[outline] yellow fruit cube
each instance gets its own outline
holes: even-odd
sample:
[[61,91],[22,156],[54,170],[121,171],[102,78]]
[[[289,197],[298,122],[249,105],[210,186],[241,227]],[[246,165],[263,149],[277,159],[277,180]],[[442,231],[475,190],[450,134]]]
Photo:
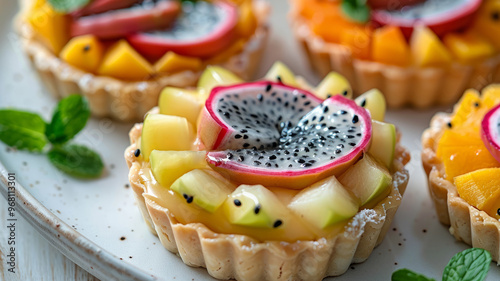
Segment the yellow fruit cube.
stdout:
[[486,58],[492,56],[495,52],[493,45],[486,40],[480,36],[471,32],[469,32],[464,34],[452,33],[447,34],[444,38],[443,41],[446,46],[456,58],[465,63],[470,63],[478,61]]
[[428,28],[424,26],[419,26],[414,29],[411,39],[411,50],[414,61],[417,66],[424,67],[441,66],[447,64],[451,62],[452,58],[450,53],[441,41],[433,31]]
[[478,11],[474,21],[472,29],[482,35],[494,45],[496,49],[500,49],[500,36],[497,35],[500,34],[500,20],[498,12],[500,11],[500,1],[496,0],[497,1],[492,0],[488,1],[483,1],[482,5]]
[[154,150],[161,150],[166,151],[170,150],[174,151],[191,150],[196,136],[193,126],[183,117],[158,114],[148,114],[144,122],[141,138],[141,153],[146,161],[148,161],[150,153]]
[[498,84],[493,84],[488,86],[482,90],[482,96],[481,94],[483,105],[489,108],[495,107],[493,106],[500,104],[500,85]]
[[173,182],[185,174],[195,169],[205,169],[209,167],[205,159],[206,152],[202,151],[165,151],[153,150],[150,156],[151,170],[156,181],[165,188],[170,188]]
[[201,69],[203,66],[201,59],[194,57],[181,56],[173,52],[168,52],[154,64],[154,68],[156,72],[165,72],[172,73],[181,71],[190,70],[196,71]]
[[101,65],[97,72],[101,75],[110,76],[120,79],[135,80],[148,79],[154,71],[150,63],[145,59],[134,49],[130,46],[126,40],[121,40],[116,43],[106,52]]
[[[36,3],[32,11],[28,14],[27,19],[38,37],[53,53],[58,54],[69,39],[69,30],[70,20],[68,16],[55,11],[50,4],[46,3],[42,4]],[[36,5],[42,5],[37,8]]]
[[186,118],[190,123],[194,125],[196,124],[204,102],[204,99],[199,95],[198,91],[193,91],[171,87],[167,87],[160,93],[159,104],[159,108],[161,114],[178,116]]
[[481,169],[455,178],[454,182],[457,188],[459,195],[467,202],[480,210],[484,211],[495,218],[499,216],[498,211],[500,208],[500,168],[489,168],[487,169]]
[[102,43],[96,37],[92,35],[82,35],[84,36],[73,37],[66,45],[61,52],[60,57],[65,61],[72,65],[85,71],[92,72],[96,72],[100,65],[104,52],[104,47]]
[[406,40],[399,27],[393,26],[388,26],[375,30],[373,35],[372,50],[372,59],[375,61],[386,64],[402,66],[406,66],[410,61],[411,54],[410,49]]
[[236,30],[239,35],[245,38],[250,37],[254,33],[257,26],[257,20],[255,15],[253,11],[252,1],[244,1],[238,8],[239,14],[238,18],[238,22],[236,26]]

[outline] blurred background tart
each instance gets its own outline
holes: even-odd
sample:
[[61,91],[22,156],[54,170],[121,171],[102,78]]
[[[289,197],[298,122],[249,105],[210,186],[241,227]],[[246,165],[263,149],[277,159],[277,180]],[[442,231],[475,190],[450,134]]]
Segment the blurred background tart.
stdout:
[[386,95],[388,106],[395,108],[409,105],[418,108],[427,108],[433,105],[450,105],[457,101],[466,88],[480,89],[490,83],[500,81],[500,72],[498,68],[500,57],[499,51],[500,43],[496,35],[500,30],[500,0],[471,0],[449,1],[428,0],[424,1],[395,1],[377,0],[361,1],[339,0],[290,0],[292,7],[290,15],[293,30],[297,39],[304,48],[312,67],[322,75],[332,70],[339,72],[351,82],[355,95],[372,88],[378,88]]
[[269,10],[268,4],[258,0],[222,0],[206,1],[154,0],[103,0],[83,1],[81,6],[75,7],[68,4],[76,1],[23,0],[21,4],[21,11],[16,19],[15,28],[20,36],[22,47],[44,84],[53,95],[59,98],[74,93],[79,93],[88,97],[93,115],[100,117],[108,116],[123,121],[140,120],[149,109],[156,105],[160,91],[166,86],[186,87],[195,85],[202,70],[208,65],[223,65],[243,78],[250,78],[258,65],[268,35],[267,17]]
[[494,261],[500,262],[500,118],[500,85],[491,85],[482,90],[481,94],[474,90],[467,90],[451,114],[439,113],[434,116],[428,129],[424,133],[422,137],[422,160],[424,169],[428,177],[429,188],[440,222],[450,226],[450,233],[458,240],[463,241],[473,247],[484,248],[490,252]]

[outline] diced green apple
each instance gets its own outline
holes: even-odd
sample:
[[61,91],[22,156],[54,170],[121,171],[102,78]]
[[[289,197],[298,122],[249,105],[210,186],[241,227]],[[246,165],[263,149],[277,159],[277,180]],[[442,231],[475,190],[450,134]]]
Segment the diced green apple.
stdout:
[[204,71],[200,77],[198,84],[198,88],[203,90],[206,95],[208,95],[214,87],[230,85],[239,83],[243,82],[243,80],[230,71],[223,68],[219,66],[208,66]]
[[389,123],[385,123],[373,120],[372,123],[372,138],[370,147],[368,153],[372,156],[378,161],[383,164],[389,169],[391,169],[395,154],[396,140],[396,129],[394,125]]
[[359,201],[352,196],[338,181],[334,176],[332,176],[316,183],[304,189],[295,196],[287,207],[313,225],[321,229],[325,228],[339,222],[344,221],[352,217],[358,212],[359,206]]
[[370,113],[373,120],[384,121],[386,109],[386,101],[384,96],[381,91],[377,89],[373,89],[366,92],[355,99],[355,101],[358,105],[367,109]]
[[228,219],[232,224],[251,227],[262,228],[278,228],[286,223],[286,218],[289,217],[289,210],[280,201],[273,192],[261,185],[241,185],[232,193],[224,203],[224,210]]
[[172,115],[176,116],[185,117],[191,124],[195,125],[197,121],[203,105],[204,101],[203,102],[200,94],[196,91],[189,90],[171,87],[167,87],[162,90],[159,100],[159,105],[160,113],[166,115]]
[[175,191],[182,196],[183,196],[187,203],[193,203],[205,210],[212,213],[222,205],[227,198],[234,190],[235,186],[225,179],[214,172],[210,170],[195,169],[183,175],[179,178],[171,185],[171,189]]
[[361,206],[365,205],[374,200],[379,198],[388,191],[392,181],[392,177],[386,167],[380,164],[370,156],[368,154],[364,154],[363,158],[345,172],[339,177],[339,181],[343,186],[354,194],[361,202]]

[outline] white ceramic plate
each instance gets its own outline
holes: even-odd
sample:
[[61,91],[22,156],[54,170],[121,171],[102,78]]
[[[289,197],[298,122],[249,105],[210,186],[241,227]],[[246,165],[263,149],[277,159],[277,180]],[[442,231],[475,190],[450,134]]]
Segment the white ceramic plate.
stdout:
[[[131,190],[127,186],[127,169],[123,157],[123,153],[128,144],[128,131],[132,125],[93,119],[75,141],[92,146],[101,154],[106,164],[106,174],[99,180],[85,181],[72,179],[62,174],[51,166],[45,156],[10,150],[0,143],[0,178],[4,178],[7,172],[15,173],[18,182],[17,191],[19,211],[46,238],[64,254],[86,270],[104,280],[173,280],[211,280],[205,269],[187,267],[180,259],[163,248],[156,236],[151,234],[144,223],[133,199]],[[440,280],[443,268],[454,254],[468,247],[464,244],[456,242],[445,227],[438,222],[428,195],[426,180],[420,161],[420,135],[437,109],[429,111],[402,110],[389,112],[387,120],[396,123],[403,133],[403,143],[411,152],[412,160],[407,167],[411,175],[410,182],[401,206],[384,241],[365,263],[353,265],[347,272],[335,280],[388,280],[395,269],[406,267]],[[16,37],[11,30],[11,21],[17,9],[15,1],[2,1],[0,12],[0,60],[2,67],[0,74],[0,107],[15,107],[42,113],[45,118],[49,118],[56,102],[41,86],[20,50]],[[272,34],[258,77],[262,76],[275,60],[285,61],[296,73],[308,78],[312,82],[318,82],[291,36],[286,17],[287,8],[286,1],[273,0]],[[492,265],[487,280],[500,280],[500,269]],[[5,197],[5,186],[1,190]]]

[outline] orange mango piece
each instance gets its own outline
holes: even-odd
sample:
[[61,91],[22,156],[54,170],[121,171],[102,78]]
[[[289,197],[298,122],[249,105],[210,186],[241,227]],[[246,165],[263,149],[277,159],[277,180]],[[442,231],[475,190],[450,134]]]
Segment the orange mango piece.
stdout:
[[81,36],[75,37],[70,40],[63,49],[60,54],[61,59],[76,67],[88,72],[96,72],[99,67],[103,57],[104,53],[104,47],[102,43],[95,36],[91,35],[85,35]]
[[489,168],[487,169],[482,169],[456,177],[454,180],[459,195],[467,202],[480,210],[484,211],[493,217],[500,219],[499,208],[500,210],[500,168]]
[[362,28],[358,27],[353,27],[355,28],[350,28],[346,29],[341,33],[340,42],[341,44],[350,49],[354,57],[360,59],[369,59],[371,50],[371,42],[372,30],[367,27]]
[[419,26],[415,28],[410,41],[412,55],[414,60],[414,62],[417,66],[424,67],[441,66],[447,64],[451,62],[452,58],[450,53],[441,41],[433,31],[428,28],[424,26]]
[[500,36],[497,35],[500,34],[500,20],[498,12],[500,11],[500,1],[496,0],[490,0],[488,1],[483,1],[481,6],[474,21],[472,29],[474,30],[483,36],[490,42],[494,45],[496,49],[500,49]]
[[468,32],[463,34],[455,33],[450,33],[445,36],[443,40],[445,45],[456,58],[460,61],[464,63],[473,63],[492,56],[495,52],[494,46],[486,40],[477,34],[472,32]]
[[[64,46],[69,41],[69,23],[70,19],[68,15],[61,14],[55,11],[50,4],[46,3],[43,4],[39,3],[35,3],[35,5],[26,18],[39,38],[53,53],[58,54]],[[37,8],[36,5],[42,5]]]
[[153,73],[153,68],[148,61],[141,56],[137,51],[130,46],[126,40],[120,40],[112,46],[110,48],[105,54],[101,65],[98,70],[98,74],[102,75],[114,77],[119,79],[132,80],[148,79]]
[[253,35],[257,27],[257,20],[253,10],[252,1],[245,1],[240,5],[238,9],[239,13],[238,22],[236,26],[236,30],[239,35],[245,38],[247,38]]
[[340,1],[311,0],[297,0],[295,1],[301,16],[307,19],[312,19],[319,16],[336,17],[340,14]]
[[187,70],[191,70],[195,71],[200,70],[203,66],[201,59],[194,57],[181,56],[173,52],[168,52],[161,58],[155,63],[154,68],[156,72],[167,72],[171,73],[176,72]]
[[488,168],[500,167],[500,164],[489,152],[482,141],[480,135],[479,128],[478,126],[474,128],[460,128],[460,130],[446,130],[438,142],[437,155],[443,162],[448,180],[452,181],[453,178],[479,169]]
[[399,27],[393,26],[386,26],[374,31],[372,41],[372,58],[373,60],[381,63],[402,66],[409,65],[411,54],[409,46]]

